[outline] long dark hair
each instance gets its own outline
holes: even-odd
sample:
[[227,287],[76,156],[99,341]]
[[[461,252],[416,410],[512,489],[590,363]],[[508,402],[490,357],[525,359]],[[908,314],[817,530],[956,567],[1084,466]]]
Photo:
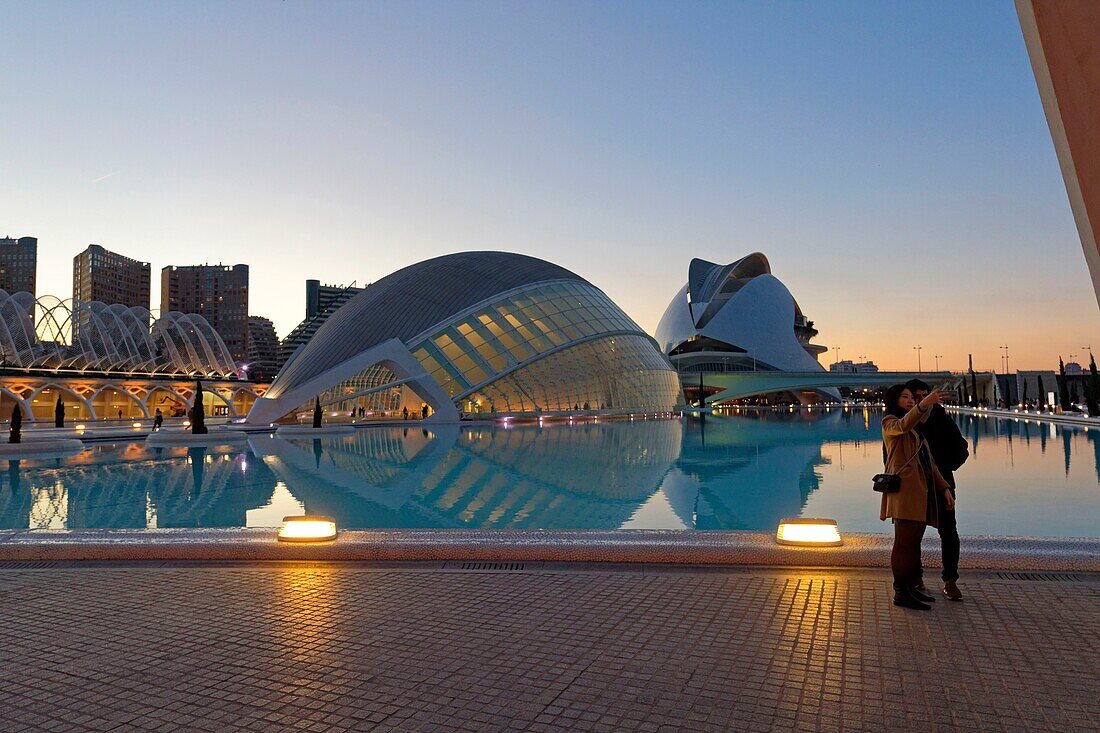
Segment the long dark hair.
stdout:
[[884,400],[886,414],[900,418],[904,417],[907,411],[898,406],[898,400],[904,391],[910,389],[904,384],[896,384],[891,386],[886,390]]

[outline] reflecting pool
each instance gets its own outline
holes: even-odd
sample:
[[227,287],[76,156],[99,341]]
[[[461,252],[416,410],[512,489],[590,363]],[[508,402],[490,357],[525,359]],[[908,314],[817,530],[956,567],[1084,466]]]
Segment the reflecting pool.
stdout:
[[[245,447],[149,449],[142,443],[94,444],[73,458],[9,462],[0,472],[0,529],[42,529],[277,526],[283,516],[308,512],[334,516],[341,528],[419,528],[582,529],[644,528],[772,531],[784,516],[835,517],[844,531],[887,532],[890,526],[878,520],[878,496],[870,490],[870,477],[881,470],[880,411],[837,408],[788,412],[757,411],[670,420],[601,421],[570,424],[501,426],[477,425],[363,429],[348,437],[288,441],[267,435],[252,436]],[[971,460],[959,471],[959,522],[962,533],[1100,537],[1100,431],[1031,421],[955,416],[971,446]]]

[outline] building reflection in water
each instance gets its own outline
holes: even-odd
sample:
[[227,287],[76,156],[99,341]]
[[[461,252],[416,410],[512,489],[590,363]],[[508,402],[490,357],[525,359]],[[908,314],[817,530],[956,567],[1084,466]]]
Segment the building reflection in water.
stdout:
[[247,454],[227,448],[193,449],[157,449],[158,454],[140,444],[95,446],[72,459],[65,459],[57,465],[43,461],[10,461],[0,496],[0,529],[51,529],[179,527],[244,527],[247,510],[265,505],[275,490],[275,478],[261,461],[247,461]]
[[[578,529],[629,528],[773,530],[781,518],[818,510],[844,520],[854,531],[882,531],[866,477],[881,469],[880,412],[838,408],[795,412],[747,412],[679,419],[498,427],[486,424],[362,430],[351,436],[287,441],[267,435],[250,437],[248,447],[148,449],[142,444],[94,445],[74,458],[8,462],[0,487],[0,529],[133,528],[276,526],[284,515],[307,512],[334,516],[342,528],[409,528]],[[1082,506],[1078,513],[1086,518],[1098,502],[1097,491],[1079,488],[1083,468],[1100,484],[1100,432],[1032,422],[956,416],[975,459],[960,476],[965,497],[1005,486],[1007,498],[1041,485],[1043,477],[1066,475],[1063,495]]]
[[341,527],[476,527],[508,529],[620,527],[658,488],[677,456],[682,433],[678,421],[655,420],[636,423],[618,422],[544,428],[522,426],[513,428],[436,426],[431,430],[370,429],[345,438],[324,441],[324,461],[317,461],[308,445],[313,441],[289,441],[268,437],[250,438],[252,449],[313,513],[334,516]]
[[1001,420],[984,416],[970,415],[956,415],[955,418],[969,443],[972,456],[977,456],[981,447],[990,442],[1003,443],[1008,452],[1013,439],[1024,441],[1025,447],[1031,448],[1033,439],[1037,441],[1040,454],[1045,455],[1048,451],[1048,441],[1055,440],[1061,452],[1061,467],[1064,475],[1069,477],[1075,454],[1078,460],[1084,459],[1100,484],[1100,430],[1057,424],[1021,418]]
[[590,423],[540,427],[523,425],[509,428],[441,426],[424,435],[407,429],[372,429],[344,439],[325,441],[325,461],[310,460],[309,441],[287,441],[269,437],[252,438],[251,447],[305,504],[309,512],[334,516],[343,527],[470,527],[503,529],[584,528],[750,529],[773,528],[783,516],[797,515],[822,478],[815,468],[828,462],[821,454],[822,440],[867,440],[864,416],[837,412],[808,420],[796,414],[768,415],[758,420],[716,417],[705,423],[696,419]]

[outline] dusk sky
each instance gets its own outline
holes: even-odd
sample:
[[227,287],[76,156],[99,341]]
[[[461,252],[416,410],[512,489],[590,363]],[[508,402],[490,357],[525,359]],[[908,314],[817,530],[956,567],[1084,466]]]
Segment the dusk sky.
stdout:
[[90,243],[153,263],[154,304],[159,302],[159,269],[168,264],[245,263],[251,266],[251,313],[272,318],[281,337],[304,316],[304,279],[364,284],[421,259],[463,250],[506,249],[555,261],[594,282],[651,333],[696,256],[723,263],[760,250],[821,332],[817,341],[850,359],[865,354],[887,369],[916,369],[915,344],[923,345],[923,366],[962,369],[972,351],[976,367],[1001,370],[998,345],[1009,344],[1013,368],[1056,368],[1058,359],[1100,340],[1100,315],[1012,2],[550,2],[544,3],[288,2],[3,3],[0,7],[5,49],[0,69],[0,235],[39,237],[38,293],[70,297],[72,257]]

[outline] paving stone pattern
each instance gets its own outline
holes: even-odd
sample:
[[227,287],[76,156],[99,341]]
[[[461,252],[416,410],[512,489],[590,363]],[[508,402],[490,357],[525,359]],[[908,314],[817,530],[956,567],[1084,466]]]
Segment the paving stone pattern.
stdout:
[[1100,583],[1086,575],[1083,582],[1004,581],[989,575],[966,583],[967,601],[920,614],[891,606],[888,575],[878,570],[609,571],[556,569],[517,573],[448,572],[435,566],[394,568],[318,564],[306,566],[106,567],[0,570],[0,730],[313,731],[552,731],[882,731],[887,730],[1100,731]]

